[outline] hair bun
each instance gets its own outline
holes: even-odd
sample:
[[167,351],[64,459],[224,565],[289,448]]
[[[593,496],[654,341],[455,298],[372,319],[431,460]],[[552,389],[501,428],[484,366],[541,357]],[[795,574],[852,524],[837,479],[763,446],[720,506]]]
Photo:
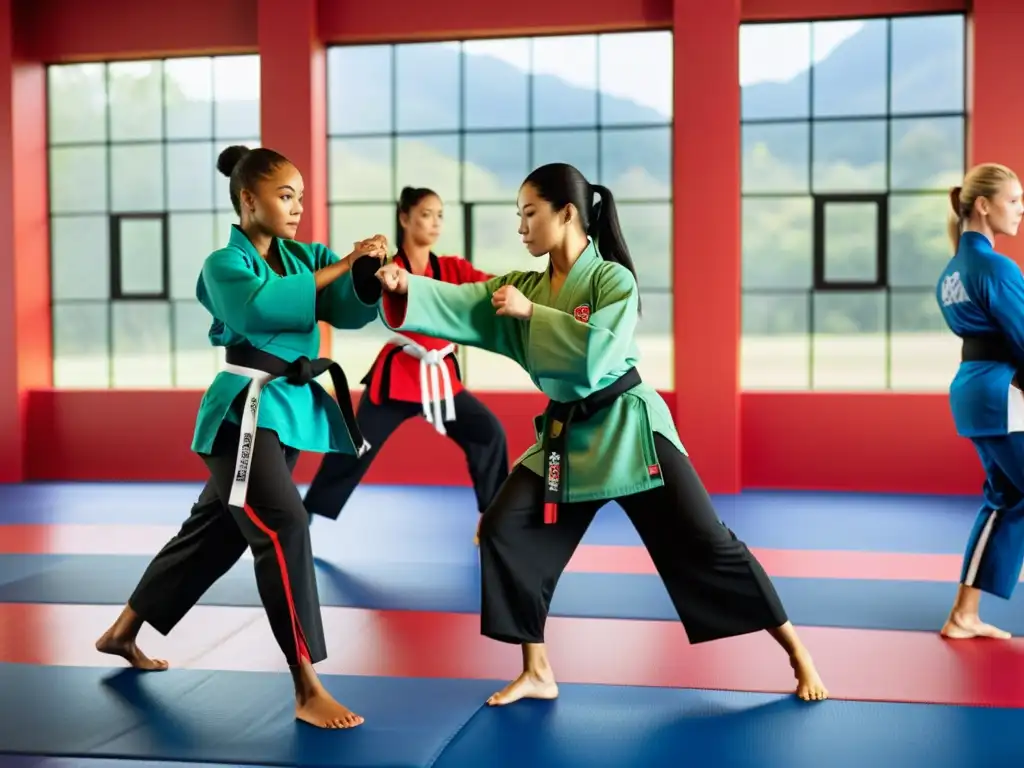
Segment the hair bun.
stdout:
[[216,166],[218,171],[226,177],[230,177],[237,164],[250,152],[249,148],[243,145],[233,145],[224,149],[219,155]]

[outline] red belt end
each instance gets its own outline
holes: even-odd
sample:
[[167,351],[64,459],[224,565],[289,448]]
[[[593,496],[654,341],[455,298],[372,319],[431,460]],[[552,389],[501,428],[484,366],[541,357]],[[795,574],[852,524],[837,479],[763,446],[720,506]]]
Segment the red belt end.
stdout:
[[549,502],[544,504],[544,518],[545,524],[553,524],[557,522],[558,504]]

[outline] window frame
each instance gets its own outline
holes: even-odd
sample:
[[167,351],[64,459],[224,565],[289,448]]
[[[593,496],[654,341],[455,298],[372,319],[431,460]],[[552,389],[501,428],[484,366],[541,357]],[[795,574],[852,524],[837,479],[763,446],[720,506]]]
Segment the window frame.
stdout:
[[[815,295],[834,293],[884,293],[885,318],[884,325],[885,360],[884,385],[856,391],[929,393],[940,389],[894,389],[893,384],[893,294],[921,294],[934,289],[934,285],[892,285],[890,271],[890,201],[892,197],[932,196],[947,190],[935,188],[894,188],[892,182],[892,133],[894,124],[905,120],[956,119],[963,125],[961,155],[963,169],[969,168],[969,14],[963,11],[925,12],[856,17],[852,21],[885,21],[886,27],[885,111],[881,113],[870,113],[816,116],[814,110],[814,23],[833,22],[834,18],[813,17],[743,22],[741,28],[759,26],[809,25],[808,103],[806,116],[745,118],[741,110],[740,133],[747,126],[806,125],[808,129],[807,160],[807,177],[805,191],[745,192],[742,187],[744,153],[740,145],[740,199],[804,198],[810,201],[813,209],[811,237],[811,273],[808,287],[749,286],[741,273],[741,305],[747,297],[795,296],[803,295],[807,313],[806,331],[807,349],[805,385],[795,390],[808,393],[834,390],[817,388],[815,380],[815,337],[817,333],[814,315]],[[905,18],[960,18],[963,30],[963,43],[958,53],[963,71],[963,96],[960,109],[952,111],[893,111],[893,23]],[[814,185],[814,127],[819,124],[868,121],[882,119],[885,123],[885,191],[816,192]],[[878,207],[877,273],[874,281],[827,281],[824,276],[824,206],[831,202],[875,202]],[[744,392],[795,391],[787,388],[753,386]],[[747,335],[741,331],[740,345]]]
[[[170,389],[195,386],[182,384],[179,357],[194,350],[192,346],[179,344],[177,321],[179,307],[197,303],[195,298],[177,298],[173,295],[171,221],[174,214],[209,214],[215,223],[226,211],[214,196],[210,206],[183,209],[171,207],[169,197],[169,146],[196,144],[212,144],[213,148],[228,143],[259,141],[259,136],[228,136],[217,130],[218,102],[217,95],[218,61],[254,59],[259,67],[259,56],[249,52],[199,55],[189,54],[132,58],[127,60],[109,59],[47,64],[45,78],[47,181],[48,198],[53,185],[52,153],[55,149],[96,147],[105,150],[105,197],[96,210],[85,214],[73,212],[54,212],[50,204],[47,211],[48,226],[52,227],[53,221],[84,215],[108,218],[108,295],[104,298],[76,299],[54,299],[52,276],[50,303],[51,315],[57,306],[86,305],[104,307],[106,316],[106,383],[93,385],[70,382],[60,388],[85,388],[110,391],[121,388],[115,383],[115,306],[122,302],[166,302],[168,311],[169,360],[170,380],[166,385]],[[104,129],[102,138],[54,141],[52,135],[53,84],[50,71],[83,66],[102,67],[102,109]],[[111,67],[124,64],[149,64],[159,66],[161,136],[154,138],[114,138],[112,132],[111,93]],[[181,60],[207,60],[210,68],[209,113],[209,129],[204,135],[176,137],[168,135],[167,63]],[[163,169],[163,203],[161,208],[143,211],[115,209],[113,198],[113,148],[132,146],[160,146]],[[157,292],[123,292],[121,282],[121,222],[140,219],[161,220],[162,233],[160,258],[162,289]],[[56,354],[59,329],[51,322],[52,374],[56,383],[58,359]],[[48,254],[52,270],[54,254],[51,238]],[[215,179],[216,170],[212,166],[208,171],[211,179]]]
[[[889,259],[888,246],[889,234],[888,193],[813,194],[812,243],[812,290],[817,293],[830,292],[863,292],[886,289],[889,285],[888,265]],[[827,247],[826,214],[829,205],[841,205],[872,204],[875,208],[875,280],[830,281],[827,277]]]
[[[595,167],[597,184],[603,181],[602,137],[607,134],[633,134],[661,129],[669,131],[668,156],[669,179],[666,196],[646,197],[616,195],[616,201],[620,206],[649,204],[668,205],[670,212],[669,250],[666,254],[668,281],[641,285],[641,295],[672,295],[675,276],[673,260],[675,196],[671,171],[676,115],[673,101],[673,115],[667,120],[633,123],[604,120],[602,101],[609,96],[601,90],[602,38],[641,33],[672,33],[671,29],[596,31],[570,34],[531,34],[515,37],[528,41],[531,67],[525,74],[526,84],[525,101],[526,117],[524,125],[470,127],[467,123],[466,104],[468,85],[463,44],[501,38],[459,38],[431,41],[435,43],[457,44],[459,57],[458,92],[458,116],[456,126],[436,129],[399,129],[397,114],[397,99],[399,80],[398,52],[401,47],[423,43],[344,43],[328,45],[328,57],[332,49],[351,49],[372,48],[386,51],[389,59],[390,120],[388,130],[338,130],[328,122],[327,137],[329,156],[333,141],[386,139],[390,141],[391,187],[394,198],[406,182],[431,186],[430,182],[399,178],[399,144],[404,140],[456,137],[458,145],[458,199],[445,200],[446,208],[459,207],[461,216],[462,257],[485,271],[489,265],[481,265],[474,244],[474,212],[484,208],[513,205],[513,201],[478,198],[468,199],[465,168],[467,161],[467,136],[479,136],[508,134],[525,135],[527,143],[527,172],[537,165],[535,137],[559,134],[594,134],[596,138]],[[537,124],[534,113],[535,76],[533,72],[533,41],[550,37],[595,38],[594,120],[563,125]],[[334,208],[353,210],[363,207],[397,206],[397,200],[385,200],[375,196],[360,199],[330,195],[328,199],[329,221],[334,222]],[[472,382],[467,347],[459,347],[458,354],[464,380]],[[669,315],[667,336],[674,352],[675,345],[673,320]],[[327,98],[331,101],[331,69],[328,65]],[[398,222],[396,216],[390,230],[397,237]],[[675,372],[673,368],[668,375],[674,383]]]
[[[126,301],[170,301],[170,262],[169,253],[170,249],[168,219],[168,211],[162,212],[130,212],[114,213],[109,215],[110,232],[109,237],[109,267],[110,285],[109,294],[111,302]],[[160,223],[160,276],[162,288],[155,292],[127,292],[123,290],[122,269],[122,223],[126,221],[155,221]]]

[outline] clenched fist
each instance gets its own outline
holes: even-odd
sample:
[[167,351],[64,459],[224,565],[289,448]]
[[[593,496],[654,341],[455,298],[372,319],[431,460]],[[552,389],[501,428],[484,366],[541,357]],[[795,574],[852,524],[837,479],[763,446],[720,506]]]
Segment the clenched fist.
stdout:
[[526,298],[516,287],[509,285],[504,285],[493,293],[491,303],[496,309],[497,315],[520,319],[529,319],[533,313],[533,302]]
[[408,274],[405,269],[395,262],[391,262],[381,267],[376,273],[376,275],[385,291],[398,294],[406,294],[408,286]]

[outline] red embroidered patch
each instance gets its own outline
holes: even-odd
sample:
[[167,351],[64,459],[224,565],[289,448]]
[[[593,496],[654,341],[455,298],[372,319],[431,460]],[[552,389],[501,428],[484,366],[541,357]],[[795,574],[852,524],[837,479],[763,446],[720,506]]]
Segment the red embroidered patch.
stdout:
[[582,323],[587,323],[590,316],[590,309],[589,305],[580,305],[573,310],[573,315],[576,320]]
[[648,467],[649,476],[654,477],[660,475],[660,468],[658,464],[653,464]]

